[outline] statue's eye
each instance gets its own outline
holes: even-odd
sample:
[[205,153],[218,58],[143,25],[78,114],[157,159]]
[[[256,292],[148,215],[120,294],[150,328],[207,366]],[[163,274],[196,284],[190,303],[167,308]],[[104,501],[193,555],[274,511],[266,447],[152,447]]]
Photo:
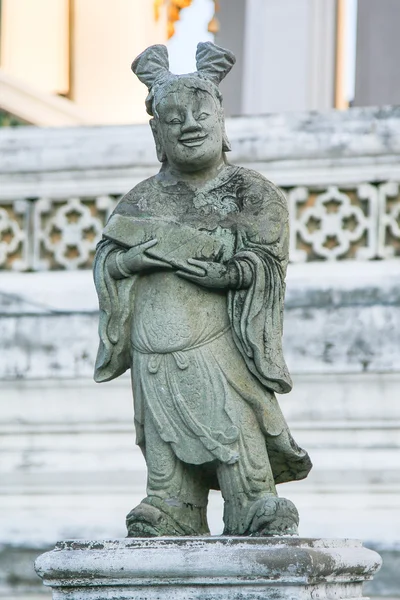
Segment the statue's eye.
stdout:
[[171,120],[170,119],[169,124],[180,124],[181,122],[181,120],[179,118],[175,118]]
[[205,120],[209,115],[209,114],[204,112],[199,115],[198,120]]

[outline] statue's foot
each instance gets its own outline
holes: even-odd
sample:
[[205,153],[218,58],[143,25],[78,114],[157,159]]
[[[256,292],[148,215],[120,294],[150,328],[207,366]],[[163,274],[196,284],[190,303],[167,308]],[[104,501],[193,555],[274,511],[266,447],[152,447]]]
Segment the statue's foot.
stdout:
[[291,535],[298,535],[298,530],[299,516],[296,508],[290,500],[270,494],[262,497],[237,511],[232,514],[227,506],[224,518],[226,523],[224,535],[237,535],[261,537]]
[[170,507],[163,499],[153,496],[146,498],[127,515],[126,522],[128,533],[128,537],[152,537],[209,535],[209,531],[205,515],[205,508],[195,507],[188,507],[188,505],[176,506]]
[[246,535],[255,536],[269,536],[298,535],[299,514],[295,506],[289,499],[273,496],[268,496],[258,500],[251,506],[247,516],[248,520],[248,527]]

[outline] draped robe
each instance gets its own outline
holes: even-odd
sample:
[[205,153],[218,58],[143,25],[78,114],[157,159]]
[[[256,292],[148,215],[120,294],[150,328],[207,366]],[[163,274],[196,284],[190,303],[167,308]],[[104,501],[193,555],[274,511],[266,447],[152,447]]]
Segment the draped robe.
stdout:
[[[178,277],[172,271],[150,274],[146,272],[122,279],[112,279],[106,264],[112,254],[122,250],[119,240],[109,237],[102,240],[97,249],[94,272],[100,307],[100,342],[95,371],[95,380],[100,383],[114,378],[131,368],[137,443],[145,449],[144,421],[149,413],[162,439],[170,444],[179,459],[190,464],[202,464],[216,460],[232,463],[238,460],[234,444],[240,435],[248,435],[245,423],[240,423],[235,410],[237,403],[246,402],[251,406],[264,435],[275,483],[305,478],[312,466],[308,455],[294,442],[274,394],[290,392],[292,384],[282,351],[282,328],[286,270],[288,259],[288,215],[285,197],[273,184],[254,171],[227,165],[221,174],[196,193],[182,182],[165,181],[159,176],[148,179],[137,186],[120,201],[109,222],[117,215],[133,220],[139,229],[142,218],[147,223],[161,219],[171,222],[171,227],[193,228],[193,241],[186,259],[194,257],[234,264],[238,274],[239,288],[226,290],[206,289]],[[219,249],[214,255],[204,257],[204,248],[195,248],[197,231],[210,237]]]

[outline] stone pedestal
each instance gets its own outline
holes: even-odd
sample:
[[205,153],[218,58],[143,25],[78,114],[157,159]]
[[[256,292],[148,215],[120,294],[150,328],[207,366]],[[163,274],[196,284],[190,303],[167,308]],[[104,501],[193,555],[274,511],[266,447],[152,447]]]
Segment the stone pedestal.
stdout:
[[267,538],[234,538],[213,537],[209,538],[174,538],[128,539],[105,541],[67,541],[58,543],[54,550],[39,557],[34,567],[46,586],[53,587],[53,600],[268,600],[356,600],[362,597],[362,583],[371,579],[382,563],[378,554],[363,547],[361,542],[355,540],[299,538],[291,537]]

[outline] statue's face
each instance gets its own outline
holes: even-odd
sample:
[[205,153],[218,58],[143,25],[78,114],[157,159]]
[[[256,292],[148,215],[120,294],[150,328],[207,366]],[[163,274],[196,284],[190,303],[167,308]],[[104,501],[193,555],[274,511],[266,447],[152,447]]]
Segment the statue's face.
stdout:
[[220,114],[221,110],[213,96],[205,91],[182,84],[168,93],[157,105],[157,135],[170,164],[183,171],[197,171],[212,165],[220,160],[222,155],[223,135],[223,123]]

